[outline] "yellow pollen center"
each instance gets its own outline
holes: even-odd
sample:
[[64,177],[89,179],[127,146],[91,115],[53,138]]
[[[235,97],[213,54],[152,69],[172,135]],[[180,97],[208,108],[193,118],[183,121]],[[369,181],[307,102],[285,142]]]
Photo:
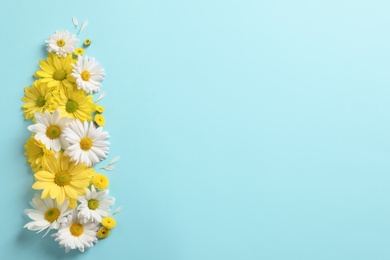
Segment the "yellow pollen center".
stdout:
[[48,222],[52,223],[57,220],[60,215],[60,213],[59,209],[55,208],[50,208],[52,209],[47,210],[44,217]]
[[49,125],[51,126],[47,127],[46,134],[48,138],[53,139],[57,139],[61,134],[61,129],[56,125]]
[[39,107],[43,107],[45,105],[46,101],[44,97],[43,96],[39,96],[36,101],[36,106]]
[[66,77],[66,72],[63,70],[58,70],[54,72],[53,75],[53,79],[58,80],[56,81],[61,81],[65,79]]
[[91,76],[89,72],[90,71],[85,70],[83,72],[82,70],[81,77],[83,81],[88,81],[89,81],[89,80]]
[[70,174],[64,171],[62,172],[61,172],[55,175],[55,183],[60,186],[65,186],[69,184],[71,179]]
[[73,236],[77,236],[77,237],[83,234],[84,229],[82,225],[78,223],[73,223],[70,228],[70,232]]
[[76,101],[70,100],[66,103],[66,111],[69,113],[73,113],[77,110],[78,106],[78,103],[74,102]]
[[105,227],[101,227],[98,231],[97,233],[97,237],[101,239],[108,237],[110,233],[110,230],[109,229]]
[[96,210],[97,209],[99,205],[99,201],[95,199],[91,199],[88,201],[88,205],[89,209],[94,210]]
[[63,47],[65,45],[65,41],[61,39],[57,41],[57,44],[59,47]]
[[91,139],[87,137],[85,137],[81,139],[80,142],[80,146],[82,150],[87,151],[92,147],[92,143],[93,144]]

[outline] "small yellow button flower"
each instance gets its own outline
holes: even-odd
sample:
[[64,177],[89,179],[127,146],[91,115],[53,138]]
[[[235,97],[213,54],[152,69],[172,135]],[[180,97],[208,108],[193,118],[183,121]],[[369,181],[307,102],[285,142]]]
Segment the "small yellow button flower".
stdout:
[[97,237],[101,239],[106,238],[108,235],[109,237],[110,231],[109,229],[105,227],[101,227],[98,231],[97,233]]
[[85,54],[84,53],[84,49],[82,48],[76,48],[74,51],[74,53],[76,56],[81,55]]
[[105,175],[101,174],[97,174],[93,177],[92,182],[92,184],[97,188],[100,190],[102,190],[106,189],[109,185],[109,181],[107,177]]
[[105,121],[104,117],[100,114],[96,114],[94,118],[94,123],[95,121],[97,125],[100,126],[104,126],[105,122]]
[[89,46],[91,43],[91,41],[88,37],[84,42],[83,44],[86,46]]
[[104,111],[104,107],[101,106],[96,104],[95,106],[95,110],[99,113],[103,113]]
[[102,223],[103,226],[109,229],[113,229],[116,225],[116,222],[114,218],[110,217],[106,217],[104,218],[103,218],[101,223]]

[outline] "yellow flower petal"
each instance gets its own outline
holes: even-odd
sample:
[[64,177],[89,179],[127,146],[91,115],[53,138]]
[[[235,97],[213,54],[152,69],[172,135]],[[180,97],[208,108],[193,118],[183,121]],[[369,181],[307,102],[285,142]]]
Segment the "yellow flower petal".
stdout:
[[42,60],[39,61],[40,66],[42,69],[42,70],[51,74],[53,74],[55,70],[54,69],[54,68],[49,65],[46,61]]
[[56,197],[55,198],[57,202],[57,204],[62,204],[64,202],[65,198],[65,192],[63,188],[60,188]]
[[51,77],[54,75],[47,72],[40,70],[41,71],[36,71],[36,74],[35,72],[34,76],[39,77],[44,77],[42,78],[47,77]]
[[54,184],[50,190],[50,197],[53,199],[57,197],[60,191],[60,188],[58,187],[54,187]]
[[34,175],[35,179],[38,181],[50,181],[54,180],[54,175],[50,172],[44,171],[40,171],[35,174]]
[[[32,187],[37,190],[42,190],[42,198],[46,198],[50,195],[51,198],[56,200],[58,204],[62,204],[66,198],[75,200],[79,196],[85,194],[85,189],[89,186],[91,178],[91,168],[87,168],[85,164],[75,165],[75,162],[71,161],[69,157],[64,155],[62,151],[60,151],[57,157],[49,156],[43,164],[45,169],[44,171],[39,171],[36,175],[37,180]],[[72,205],[75,206],[74,200]],[[50,179],[47,177],[52,176]]]

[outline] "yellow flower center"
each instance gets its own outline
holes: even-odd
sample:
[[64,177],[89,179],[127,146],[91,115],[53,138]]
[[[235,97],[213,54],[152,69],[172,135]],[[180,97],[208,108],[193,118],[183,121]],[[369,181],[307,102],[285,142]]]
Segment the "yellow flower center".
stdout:
[[61,129],[56,125],[51,125],[47,128],[46,133],[47,137],[51,139],[57,139],[61,134]]
[[95,108],[97,112],[102,113],[104,112],[104,107],[97,105],[96,104]]
[[109,184],[109,180],[108,179],[105,175],[101,174],[97,174],[92,180],[93,185],[99,189],[100,190],[106,189],[107,188]]
[[73,236],[77,236],[77,237],[83,234],[84,229],[82,225],[79,223],[73,223],[70,228],[70,232]]
[[111,229],[115,227],[116,223],[115,219],[114,219],[111,217],[107,217],[103,218],[101,223],[102,223],[103,226],[109,229]]
[[94,118],[94,120],[98,126],[104,126],[105,122],[105,121],[104,117],[100,114],[96,114]]
[[59,209],[55,208],[50,208],[52,209],[47,210],[44,217],[48,222],[52,223],[57,220],[60,215],[60,213]]
[[63,171],[55,175],[55,180],[54,180],[57,185],[61,186],[65,186],[69,184],[71,180],[70,174],[67,172]]
[[53,75],[53,79],[58,80],[56,81],[61,81],[65,79],[66,77],[66,72],[63,70],[58,70],[56,71],[55,71]]
[[87,137],[85,137],[81,139],[80,142],[80,146],[82,150],[87,151],[92,147],[92,143],[93,144],[91,139]]
[[65,41],[61,39],[57,41],[57,44],[59,47],[63,47],[65,45]]
[[105,227],[101,227],[98,231],[97,233],[97,237],[101,239],[105,238],[110,234],[110,230]]
[[85,70],[83,72],[82,70],[81,77],[83,81],[88,81],[89,81],[89,80],[91,76],[89,72],[90,71]]
[[66,111],[69,113],[73,113],[77,110],[78,106],[78,105],[75,101],[71,100],[70,100],[66,103]]
[[76,55],[80,55],[84,54],[84,49],[82,48],[76,48],[74,52]]
[[92,199],[88,201],[88,205],[89,209],[94,210],[96,210],[97,209],[99,205],[99,201],[95,199]]
[[84,42],[84,45],[89,46],[91,44],[91,40],[90,39],[86,39]]
[[36,106],[39,107],[43,107],[45,105],[46,101],[44,97],[43,96],[39,96],[36,101]]

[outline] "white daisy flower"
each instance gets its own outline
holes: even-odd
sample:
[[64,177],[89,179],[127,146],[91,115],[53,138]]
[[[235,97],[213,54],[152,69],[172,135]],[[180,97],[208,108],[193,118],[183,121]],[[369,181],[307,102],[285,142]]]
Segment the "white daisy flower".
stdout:
[[36,121],[37,123],[33,125],[28,126],[28,130],[35,133],[35,139],[40,141],[45,144],[47,149],[53,150],[57,152],[61,150],[61,148],[66,149],[69,145],[64,137],[63,131],[70,119],[66,117],[60,117],[60,111],[56,110],[51,114],[47,111],[44,112],[44,114],[37,112],[35,114]]
[[75,38],[75,35],[67,31],[57,31],[56,33],[52,35],[45,41],[46,43],[47,48],[48,52],[54,52],[59,56],[65,57],[69,54],[73,52],[75,48],[77,43],[79,40]]
[[93,243],[97,243],[98,240],[96,235],[99,228],[99,223],[95,222],[91,222],[83,223],[77,217],[77,211],[75,208],[67,218],[67,222],[63,223],[60,227],[57,233],[56,233],[51,236],[55,237],[55,241],[59,243],[60,247],[65,247],[65,252],[68,253],[72,249],[78,249],[82,252],[84,252],[85,248],[93,247]]
[[82,89],[88,93],[92,94],[94,92],[98,92],[100,87],[100,82],[103,81],[105,75],[103,70],[100,65],[93,57],[84,56],[78,58],[76,64],[73,64],[74,68],[71,75],[76,79],[77,88]]
[[41,199],[40,194],[36,193],[30,204],[34,209],[27,209],[24,211],[33,221],[30,222],[24,225],[24,228],[35,231],[39,233],[44,230],[47,229],[47,230],[44,236],[52,229],[58,229],[61,223],[65,223],[67,220],[66,216],[70,214],[72,210],[68,208],[68,199],[65,199],[64,203],[60,205],[57,204],[56,201],[49,198]]
[[109,192],[108,190],[96,191],[95,187],[92,185],[90,190],[86,188],[86,195],[77,197],[80,203],[78,207],[77,206],[78,212],[78,217],[84,220],[83,222],[93,221],[94,222],[102,222],[102,217],[106,217],[110,215],[110,207],[114,204],[115,200],[114,198],[106,198]]
[[102,160],[106,158],[109,151],[109,147],[110,143],[106,141],[109,137],[108,132],[103,132],[101,127],[96,128],[93,122],[88,123],[87,121],[82,122],[77,119],[67,124],[67,126],[64,130],[64,137],[66,141],[70,144],[65,151],[65,155],[69,155],[74,162],[75,160],[77,164],[84,163],[90,167]]

